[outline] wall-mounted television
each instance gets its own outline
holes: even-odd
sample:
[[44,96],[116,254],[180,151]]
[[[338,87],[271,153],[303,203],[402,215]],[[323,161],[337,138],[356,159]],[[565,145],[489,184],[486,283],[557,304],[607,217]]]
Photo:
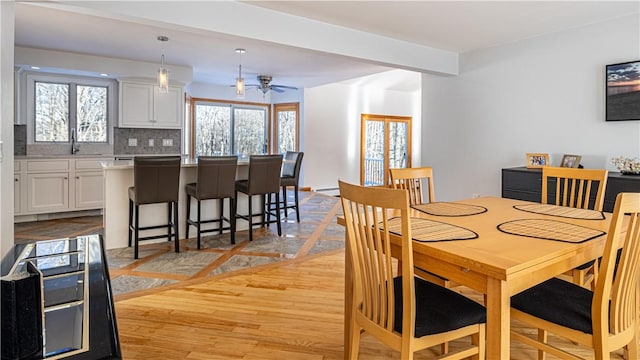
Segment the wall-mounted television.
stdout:
[[640,60],[635,61],[606,65],[606,121],[640,120]]

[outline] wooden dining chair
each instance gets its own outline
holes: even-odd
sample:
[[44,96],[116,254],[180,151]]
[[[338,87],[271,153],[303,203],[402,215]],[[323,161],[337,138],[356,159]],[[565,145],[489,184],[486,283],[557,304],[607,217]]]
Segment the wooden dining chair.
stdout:
[[[541,203],[569,207],[602,211],[603,207],[608,171],[599,169],[588,169],[553,167],[546,166],[542,168],[542,193]],[[597,261],[591,261],[580,266],[566,273],[573,278],[574,283],[593,289],[598,275],[598,266]],[[548,184],[555,180],[555,186],[551,188]]]
[[[438,359],[460,359],[470,357],[484,360],[486,311],[483,306],[456,292],[426,281],[414,275],[412,239],[408,192],[385,188],[363,187],[338,181],[346,226],[350,260],[353,270],[353,288],[345,291],[353,291],[353,302],[350,327],[351,339],[349,346],[352,359],[357,359],[361,330],[370,334],[400,353],[401,359],[413,359],[414,352],[453,340],[471,336],[471,344],[453,353],[448,353]],[[392,220],[401,222],[401,257],[404,264],[401,275],[394,278],[391,251],[391,236],[388,225]]]
[[[410,203],[412,205],[427,203],[435,201],[435,195],[433,179],[433,172],[432,167],[419,167],[415,168],[393,168],[389,169],[390,172],[391,182],[394,189],[405,189],[409,191]],[[424,183],[426,183],[428,199],[425,200],[423,191]]]
[[[610,359],[610,352],[625,347],[627,352],[627,359],[640,359],[638,348],[638,284],[640,277],[640,193],[621,193],[617,195],[613,216],[604,249],[600,273],[594,291],[560,279],[554,278],[516,295],[511,298],[511,317],[538,329],[537,340],[512,329],[511,333],[514,339],[539,349],[539,359],[544,359],[545,352],[563,359],[578,359],[580,358],[547,343],[547,332],[552,333],[593,349],[596,360]],[[618,262],[617,258],[619,246],[622,250]]]
[[[410,205],[418,205],[431,202],[435,202],[435,196],[433,176],[433,171],[432,167],[418,167],[416,168],[393,168],[389,169],[390,173],[391,182],[394,189],[403,189],[408,190],[410,201]],[[420,268],[416,268],[415,273],[424,279],[436,284],[449,288],[455,286],[450,280],[437,275]],[[425,198],[423,189],[425,186],[427,189],[428,198]],[[401,262],[399,262],[399,272],[400,270]]]

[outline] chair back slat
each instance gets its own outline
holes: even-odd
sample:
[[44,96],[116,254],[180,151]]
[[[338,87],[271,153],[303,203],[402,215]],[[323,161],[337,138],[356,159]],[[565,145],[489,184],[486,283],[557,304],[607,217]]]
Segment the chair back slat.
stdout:
[[[403,278],[406,274],[406,279],[413,279],[412,247],[408,211],[409,203],[408,192],[385,188],[361,187],[339,181],[340,193],[343,208],[351,259],[354,271],[354,300],[359,306],[361,314],[389,332],[393,331],[394,323],[394,267],[392,262],[390,233],[388,223],[391,216],[401,216],[402,228]],[[415,299],[413,281],[403,281],[403,299]],[[409,311],[402,315],[404,319],[415,319],[414,306],[405,306]],[[412,329],[415,323],[415,320],[403,324],[403,328]]]
[[640,277],[640,193],[621,193],[617,195],[613,218],[611,224],[594,295],[593,307],[592,311],[594,323],[594,336],[601,334],[602,338],[606,338],[609,334],[631,336],[637,325],[637,304],[636,299]]
[[[419,167],[415,168],[395,168],[389,169],[390,172],[391,182],[394,189],[405,189],[409,191],[410,203],[412,205],[416,205],[435,201],[435,195],[433,179],[433,172],[432,167]],[[425,186],[428,191],[428,199],[425,199],[423,189]]]
[[[604,203],[604,196],[607,180],[608,170],[592,169],[566,168],[546,166],[542,168],[542,190],[541,203],[547,204],[602,211]],[[551,200],[548,189],[550,179],[555,179],[555,196]],[[591,201],[592,191],[596,192],[593,204]]]

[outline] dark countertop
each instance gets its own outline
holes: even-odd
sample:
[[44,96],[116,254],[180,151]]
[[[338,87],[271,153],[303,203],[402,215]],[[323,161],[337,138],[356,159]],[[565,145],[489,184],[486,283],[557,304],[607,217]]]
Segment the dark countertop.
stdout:
[[[101,235],[90,235],[75,238],[54,240],[49,243],[57,241],[63,244],[67,239],[71,244],[79,238],[78,242],[86,240],[86,248],[84,252],[89,258],[88,271],[89,315],[88,328],[89,326],[88,348],[87,352],[77,353],[62,358],[80,360],[111,359],[122,359],[117,328],[113,298]],[[57,316],[49,317],[50,313],[46,313],[46,322],[47,346],[51,343],[55,344],[58,337],[70,337],[69,333],[82,330],[68,328],[70,324],[78,313],[64,311],[59,312]],[[44,292],[45,302],[47,298],[57,301],[61,298],[72,298],[78,294],[78,287],[73,280],[74,285],[69,286],[69,280],[60,281],[54,277],[53,280],[45,280]],[[16,262],[23,252],[31,243],[16,245],[2,261],[2,274],[7,274],[12,265]],[[56,265],[42,271],[46,279],[47,273],[56,272],[67,272],[69,265]],[[76,263],[76,268],[82,270],[86,267],[83,256]],[[47,257],[42,252],[38,252],[37,257]],[[34,249],[29,257],[34,256],[38,250]],[[46,348],[48,353],[57,349]],[[73,257],[69,256],[70,262],[74,262]]]

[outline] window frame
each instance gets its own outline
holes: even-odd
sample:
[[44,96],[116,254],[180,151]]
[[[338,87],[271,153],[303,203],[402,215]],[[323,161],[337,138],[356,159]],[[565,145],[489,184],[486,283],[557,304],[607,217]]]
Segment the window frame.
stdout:
[[234,117],[234,109],[239,108],[248,109],[252,108],[257,109],[264,109],[265,113],[265,129],[266,152],[267,154],[271,153],[271,129],[272,125],[271,114],[271,106],[267,103],[243,102],[223,100],[203,98],[194,98],[196,97],[190,99],[191,109],[191,116],[187,121],[190,125],[190,143],[189,156],[192,160],[196,157],[195,148],[196,143],[195,138],[196,123],[195,116],[197,103],[205,103],[218,106],[229,106],[231,111],[230,128],[230,139],[231,145],[235,150]]
[[[71,145],[71,129],[75,128],[77,132],[77,110],[76,106],[77,96],[76,86],[84,86],[105,87],[107,91],[107,138],[105,142],[76,142],[89,152],[94,148],[101,148],[106,145],[113,145],[113,129],[116,125],[117,121],[118,97],[117,91],[118,85],[116,79],[91,77],[86,76],[57,74],[40,72],[26,72],[26,80],[24,97],[25,101],[25,122],[27,126],[27,144],[41,146],[56,146],[58,145],[67,147]],[[35,109],[36,83],[46,83],[69,85],[69,126],[68,141],[35,141],[36,124],[35,121]]]

